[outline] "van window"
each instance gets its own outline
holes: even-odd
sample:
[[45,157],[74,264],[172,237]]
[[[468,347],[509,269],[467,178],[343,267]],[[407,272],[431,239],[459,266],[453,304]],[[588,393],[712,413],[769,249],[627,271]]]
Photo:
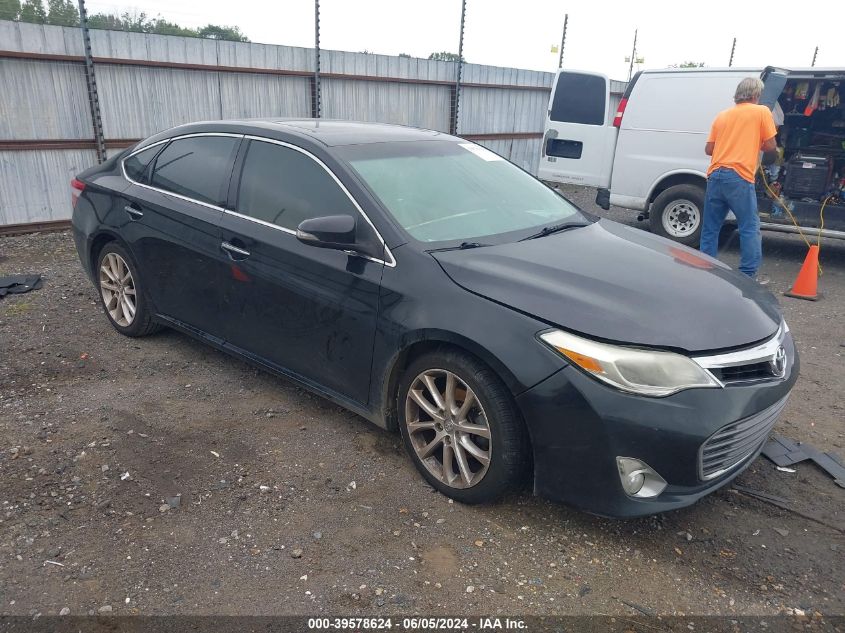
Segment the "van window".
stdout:
[[567,72],[561,72],[558,77],[551,109],[550,120],[558,122],[592,125],[604,125],[606,108],[607,88],[605,79],[600,76]]
[[239,142],[239,138],[223,136],[199,136],[178,139],[170,143],[156,159],[151,176],[151,185],[196,200],[217,205],[222,204],[229,180],[234,152]]

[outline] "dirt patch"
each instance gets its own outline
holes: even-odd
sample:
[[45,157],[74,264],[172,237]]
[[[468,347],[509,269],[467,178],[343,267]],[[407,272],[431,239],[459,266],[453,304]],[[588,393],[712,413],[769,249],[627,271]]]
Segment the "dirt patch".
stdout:
[[[842,532],[845,492],[811,466],[802,464],[794,474],[780,472],[760,459],[737,482],[785,498],[792,507],[820,518],[826,525],[725,489],[680,512],[632,521],[605,520],[524,495],[494,506],[470,507],[451,503],[424,483],[401,450],[399,438],[307,392],[170,331],[142,340],[125,339],[111,329],[80,266],[67,233],[0,238],[0,274],[38,272],[46,278],[42,290],[0,301],[0,613],[84,614],[110,604],[115,613],[178,614],[453,613],[456,595],[466,613],[581,614],[634,614],[624,600],[664,614],[773,614],[791,606],[830,614],[845,613],[845,537]],[[802,354],[802,376],[777,431],[842,454],[845,322],[845,245],[823,245],[825,300],[816,304],[783,302]],[[788,286],[803,257],[800,241],[787,237],[765,238],[765,268],[778,292]],[[736,248],[728,245],[724,258],[735,264]]]

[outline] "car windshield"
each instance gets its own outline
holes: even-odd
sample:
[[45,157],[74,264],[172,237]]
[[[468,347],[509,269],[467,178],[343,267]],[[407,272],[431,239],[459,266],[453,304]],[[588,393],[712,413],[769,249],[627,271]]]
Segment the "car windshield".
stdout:
[[511,237],[518,239],[549,225],[588,223],[588,219],[573,205],[534,178],[501,157],[481,146],[467,142],[441,141],[421,141],[365,144],[339,148],[341,154],[359,175],[401,226],[416,240],[430,243],[473,240],[502,242]]

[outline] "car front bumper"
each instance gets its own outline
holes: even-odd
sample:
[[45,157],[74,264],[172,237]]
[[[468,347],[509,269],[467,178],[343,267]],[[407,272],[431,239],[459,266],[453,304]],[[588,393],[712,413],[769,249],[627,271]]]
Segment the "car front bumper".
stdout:
[[[663,398],[644,397],[619,391],[600,383],[572,366],[567,366],[516,398],[532,439],[534,463],[534,489],[536,494],[604,516],[629,517],[653,514],[687,506],[729,482],[753,461],[761,450],[767,436],[750,448],[747,456],[725,472],[709,480],[701,479],[699,462],[702,445],[717,431],[726,425],[755,416],[773,423],[798,376],[799,362],[792,338],[788,334],[783,342],[787,357],[786,373],[782,379],[730,385],[716,389],[691,389]],[[615,457],[630,457],[645,462],[665,479],[668,485],[659,495],[650,498],[632,497],[623,490]]]

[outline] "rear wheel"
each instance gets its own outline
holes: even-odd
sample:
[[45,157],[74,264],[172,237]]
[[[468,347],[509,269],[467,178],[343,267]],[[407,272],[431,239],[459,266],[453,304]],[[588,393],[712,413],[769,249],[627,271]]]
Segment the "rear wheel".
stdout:
[[153,321],[151,306],[140,283],[137,267],[127,250],[116,242],[110,242],[102,248],[97,261],[97,285],[104,310],[114,328],[122,334],[132,337],[144,336],[158,331],[162,327]]
[[528,443],[523,424],[510,394],[495,373],[471,356],[455,351],[446,351],[424,354],[408,368],[400,384],[398,408],[403,441],[418,470],[431,485],[444,494],[464,503],[482,503],[496,500],[520,486],[530,459]]
[[701,186],[685,184],[670,187],[658,195],[652,204],[650,212],[650,224],[652,232],[689,246],[697,247],[699,244],[703,217],[705,192]]

